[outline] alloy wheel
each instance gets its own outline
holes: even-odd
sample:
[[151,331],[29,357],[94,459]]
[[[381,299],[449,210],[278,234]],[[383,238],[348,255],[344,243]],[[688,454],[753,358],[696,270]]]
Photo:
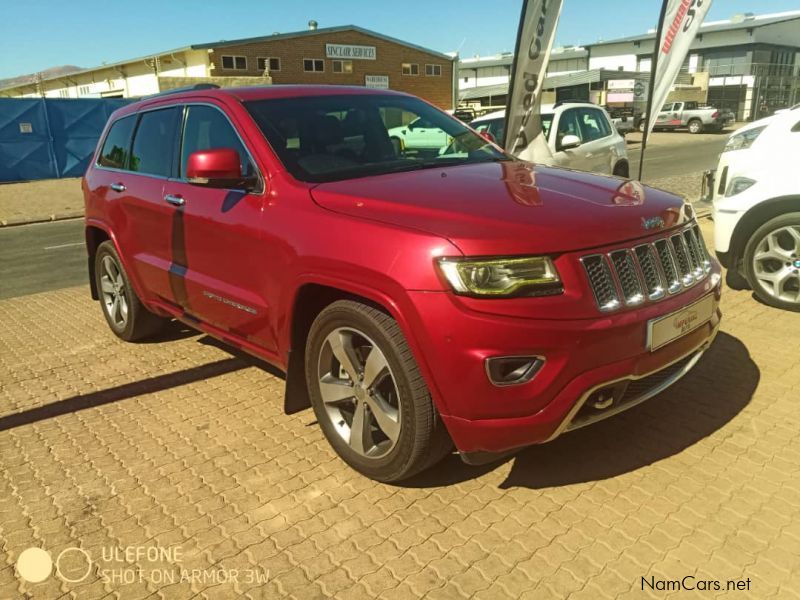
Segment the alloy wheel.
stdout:
[[800,226],[784,226],[770,232],[760,240],[753,255],[753,272],[758,284],[765,293],[777,299],[787,302],[800,304]]
[[129,309],[128,300],[126,294],[124,280],[119,266],[111,255],[107,255],[102,258],[102,271],[100,279],[100,285],[103,298],[103,303],[107,314],[114,325],[119,329],[124,329],[127,324]]
[[385,355],[375,342],[362,332],[350,327],[339,327],[326,336],[321,348],[317,368],[320,394],[326,413],[336,432],[354,452],[363,457],[375,459],[385,456],[394,448],[400,436],[401,422],[401,411],[398,387]]

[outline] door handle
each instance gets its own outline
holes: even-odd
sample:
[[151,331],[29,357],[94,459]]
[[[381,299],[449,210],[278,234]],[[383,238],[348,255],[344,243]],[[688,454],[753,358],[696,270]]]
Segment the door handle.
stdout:
[[122,192],[126,191],[126,187],[124,184],[120,183],[112,183],[110,186],[111,189],[116,192]]
[[178,195],[171,194],[167,194],[163,197],[165,201],[175,206],[182,206],[185,204],[185,200],[182,196]]

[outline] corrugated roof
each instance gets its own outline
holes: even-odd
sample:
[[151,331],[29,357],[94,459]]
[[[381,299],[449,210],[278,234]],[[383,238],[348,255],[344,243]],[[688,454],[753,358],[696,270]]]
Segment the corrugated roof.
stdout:
[[[360,27],[353,25],[341,26],[256,37],[238,39],[234,40],[223,40],[215,42],[195,44],[174,49],[150,54],[140,57],[128,59],[84,69],[67,74],[43,79],[42,81],[53,81],[87,73],[144,61],[177,53],[193,50],[209,49],[267,41],[271,41],[317,35],[321,35],[345,31],[354,31],[380,39],[401,45],[439,57],[453,62],[454,57]],[[31,83],[12,85],[2,89],[10,89],[35,85],[35,81]]]
[[215,42],[191,45],[191,49],[209,49],[246,44],[290,39],[348,31],[355,31],[370,36],[443,58],[452,61],[455,57],[414,44],[354,25],[341,26],[304,30],[300,31],[232,40],[224,40]]
[[[704,23],[699,30],[700,34],[755,28],[800,19],[800,11],[793,11],[790,13],[784,13],[772,16],[770,15],[758,16],[738,22],[730,22],[732,21]],[[655,32],[650,33],[620,38],[583,45],[588,48],[606,45],[648,40],[655,38]]]

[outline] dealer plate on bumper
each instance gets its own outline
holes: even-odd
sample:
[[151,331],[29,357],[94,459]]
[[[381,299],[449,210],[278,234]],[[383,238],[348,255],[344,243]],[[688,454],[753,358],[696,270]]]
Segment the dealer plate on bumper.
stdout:
[[649,350],[653,351],[693,331],[711,319],[713,315],[714,305],[714,295],[710,294],[697,301],[677,311],[665,316],[650,320],[647,326],[647,346]]

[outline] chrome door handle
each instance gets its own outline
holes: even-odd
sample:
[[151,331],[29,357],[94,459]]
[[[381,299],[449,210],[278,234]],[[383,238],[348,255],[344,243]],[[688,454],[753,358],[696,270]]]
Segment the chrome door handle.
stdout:
[[181,206],[185,204],[185,200],[182,196],[178,195],[171,194],[167,194],[164,196],[164,200],[169,203],[176,206]]
[[124,184],[120,183],[112,183],[110,186],[111,189],[116,192],[122,192],[126,191],[126,187]]

